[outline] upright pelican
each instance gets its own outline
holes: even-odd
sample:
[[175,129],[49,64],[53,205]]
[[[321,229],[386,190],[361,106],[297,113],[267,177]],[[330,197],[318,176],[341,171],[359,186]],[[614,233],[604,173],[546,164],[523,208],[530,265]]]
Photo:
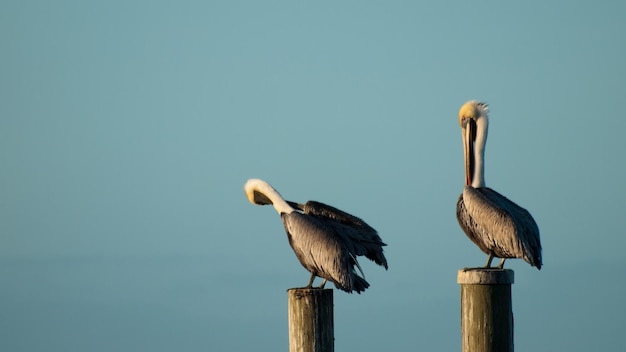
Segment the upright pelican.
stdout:
[[502,269],[506,258],[522,258],[531,265],[541,269],[542,263],[541,246],[538,226],[529,212],[495,191],[485,186],[484,175],[484,150],[486,142],[488,127],[488,106],[485,102],[469,101],[462,106],[459,112],[459,122],[462,129],[465,169],[465,187],[457,202],[457,218],[460,226],[466,234],[488,257],[485,267],[490,267],[493,257],[501,258],[498,268]]
[[[364,278],[363,273],[356,257],[362,255],[387,269],[388,265],[382,249],[385,245],[374,229],[360,219],[333,207],[314,201],[308,201],[305,205],[284,200],[278,192],[265,181],[258,179],[249,179],[244,188],[248,199],[252,204],[263,205],[272,204],[281,217],[290,244],[301,264],[311,273],[311,277],[306,287],[310,289],[316,276],[324,279],[319,288],[323,288],[327,280],[333,282],[337,288],[350,293],[354,291],[360,293],[370,286]],[[355,266],[360,270],[362,277],[355,272]]]

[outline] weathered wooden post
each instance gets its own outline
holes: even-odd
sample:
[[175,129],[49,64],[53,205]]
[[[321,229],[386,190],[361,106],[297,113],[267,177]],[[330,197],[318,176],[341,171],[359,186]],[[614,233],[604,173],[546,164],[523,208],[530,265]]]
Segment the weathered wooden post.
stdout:
[[462,352],[514,352],[513,335],[513,319],[511,293],[511,286],[514,281],[514,272],[509,269],[472,268],[458,270],[457,282],[461,285],[461,319],[462,341]]
[[333,296],[333,289],[323,289],[293,288],[288,290],[288,314],[289,336],[289,352],[334,352],[334,347]]

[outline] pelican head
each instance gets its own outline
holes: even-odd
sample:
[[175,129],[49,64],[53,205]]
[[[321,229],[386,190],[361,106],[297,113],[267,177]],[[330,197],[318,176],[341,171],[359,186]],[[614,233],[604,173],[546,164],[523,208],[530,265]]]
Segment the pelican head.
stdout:
[[484,187],[484,150],[486,142],[488,126],[488,106],[486,103],[473,100],[465,103],[461,108],[459,112],[459,123],[462,130],[464,152],[465,172],[466,177],[465,184],[474,187]]
[[245,183],[244,189],[248,199],[252,204],[261,205],[273,204],[272,202],[265,194],[261,193],[260,189],[265,188],[270,188],[275,191],[268,183],[259,179],[250,179]]
[[464,121],[468,119],[476,120],[480,118],[488,118],[488,106],[486,103],[477,101],[476,100],[472,100],[467,102],[460,108],[459,115],[459,122],[462,128],[464,127]]
[[278,213],[290,213],[294,210],[289,205],[269,183],[259,179],[249,179],[246,183],[244,187],[245,192],[248,199],[252,204],[261,205],[265,205],[272,204]]

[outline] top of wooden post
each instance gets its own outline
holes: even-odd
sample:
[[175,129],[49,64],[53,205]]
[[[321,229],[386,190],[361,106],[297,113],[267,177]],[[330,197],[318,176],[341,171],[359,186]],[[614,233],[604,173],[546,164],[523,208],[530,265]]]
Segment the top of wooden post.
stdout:
[[333,293],[333,289],[310,288],[291,288],[287,290],[289,295],[293,295],[293,296],[298,298],[302,297],[311,296],[332,295]]
[[457,280],[457,284],[479,284],[483,285],[506,284],[514,284],[514,271],[510,269],[486,268],[465,268],[458,271]]

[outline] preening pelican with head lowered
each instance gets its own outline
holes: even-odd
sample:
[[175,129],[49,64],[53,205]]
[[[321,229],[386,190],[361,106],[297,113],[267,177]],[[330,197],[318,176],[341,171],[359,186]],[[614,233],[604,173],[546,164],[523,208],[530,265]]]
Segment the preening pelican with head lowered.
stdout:
[[465,187],[457,202],[457,218],[460,226],[466,234],[484,253],[488,254],[488,259],[485,267],[489,268],[494,257],[502,258],[498,267],[502,269],[506,258],[520,258],[540,270],[542,265],[542,251],[538,226],[529,212],[508,199],[499,193],[485,186],[484,175],[484,151],[488,129],[488,106],[485,102],[469,101],[462,106],[459,112],[459,122],[462,130],[465,168]]
[[[327,280],[333,282],[337,288],[350,293],[354,291],[360,293],[369,287],[357,260],[357,256],[364,256],[387,269],[388,265],[382,249],[385,245],[375,230],[359,218],[328,205],[310,200],[304,204],[300,204],[284,200],[278,192],[268,183],[259,179],[249,179],[245,185],[245,192],[250,202],[259,205],[266,205],[271,204],[279,214],[283,223],[291,246],[301,264],[311,273],[311,277],[306,287],[311,289],[315,277],[321,277],[323,281],[319,288],[323,288]],[[361,273],[361,277],[356,273],[355,266]]]

